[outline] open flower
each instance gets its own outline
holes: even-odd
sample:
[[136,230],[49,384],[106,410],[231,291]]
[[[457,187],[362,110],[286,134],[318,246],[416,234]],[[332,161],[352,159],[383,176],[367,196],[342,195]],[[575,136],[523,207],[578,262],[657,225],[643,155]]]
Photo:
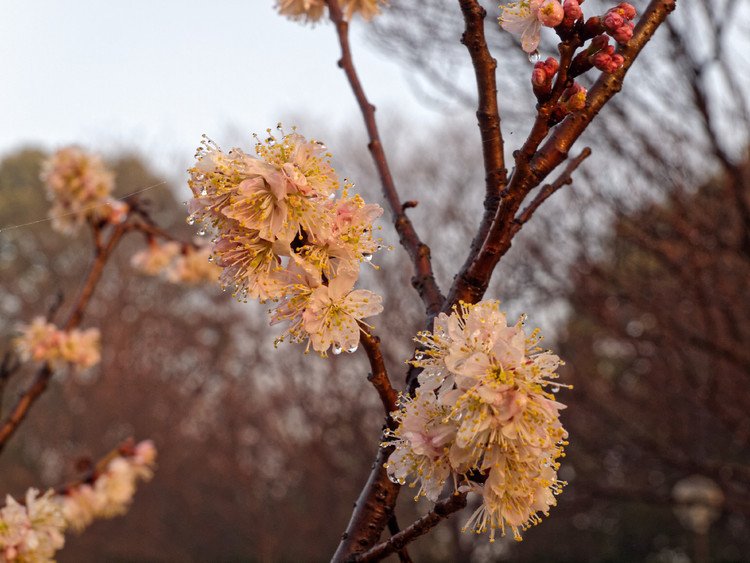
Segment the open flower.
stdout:
[[304,329],[309,336],[314,350],[323,354],[331,347],[336,351],[357,349],[360,338],[360,320],[378,314],[383,310],[381,297],[367,290],[352,290],[356,279],[356,273],[344,272],[324,285],[318,287],[311,293],[308,304],[302,316]]
[[567,435],[559,420],[559,413],[564,407],[550,390],[560,361],[556,355],[538,348],[540,338],[537,330],[527,337],[522,320],[510,326],[497,301],[486,301],[475,305],[460,303],[450,315],[441,314],[435,319],[433,331],[419,333],[416,340],[421,346],[410,363],[422,369],[418,394],[393,415],[400,426],[389,434],[396,451],[388,463],[388,474],[393,479],[403,483],[412,474],[432,500],[451,474],[460,489],[482,495],[482,503],[466,525],[466,529],[489,533],[492,541],[497,530],[503,535],[508,528],[518,540],[522,530],[540,521],[539,512],[546,514],[564,484],[557,479],[556,473]]

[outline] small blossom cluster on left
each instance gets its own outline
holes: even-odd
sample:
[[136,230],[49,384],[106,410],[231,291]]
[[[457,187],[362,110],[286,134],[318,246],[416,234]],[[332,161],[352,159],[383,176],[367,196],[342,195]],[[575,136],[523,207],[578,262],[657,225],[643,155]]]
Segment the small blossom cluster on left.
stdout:
[[135,485],[138,480],[149,480],[152,475],[157,450],[151,441],[144,441],[134,446],[126,446],[108,461],[101,472],[96,472],[85,482],[68,487],[60,494],[51,489],[40,497],[38,490],[32,488],[27,491],[24,502],[20,503],[8,494],[5,505],[0,511],[0,562],[31,562],[44,563],[54,561],[55,552],[62,548],[65,542],[64,532],[70,527],[79,532],[97,518],[110,518],[123,513],[127,510],[135,491]]
[[335,197],[341,185],[325,147],[294,132],[275,138],[268,129],[268,138],[256,145],[257,159],[236,148],[226,153],[207,139],[198,151],[196,165],[190,169],[189,185],[195,197],[189,203],[189,224],[202,223],[201,230],[214,229],[216,236],[212,241],[213,261],[222,268],[220,279],[223,286],[232,288],[239,299],[271,300],[277,304],[272,311],[272,323],[287,321],[289,326],[278,341],[288,338],[296,342],[305,342],[324,357],[330,348],[335,355],[343,350],[353,351],[358,346],[362,319],[382,312],[381,297],[367,290],[353,290],[361,264],[370,262],[381,241],[373,237],[373,221],[383,213],[379,205],[366,203],[359,195],[350,195],[351,186],[345,182],[340,198]]
[[100,361],[100,333],[98,329],[92,328],[84,330],[74,329],[66,331],[59,328],[42,317],[36,317],[31,323],[19,325],[19,330],[22,334],[13,341],[22,360],[27,361],[45,362],[54,370],[69,367],[75,371],[85,370],[94,366]]
[[72,234],[87,221],[106,221],[112,223],[119,223],[127,216],[128,206],[124,202],[113,199],[111,195],[114,184],[114,177],[98,156],[90,154],[78,147],[71,146],[58,150],[42,166],[41,178],[47,188],[48,196],[53,203],[50,215],[54,229],[65,234]]

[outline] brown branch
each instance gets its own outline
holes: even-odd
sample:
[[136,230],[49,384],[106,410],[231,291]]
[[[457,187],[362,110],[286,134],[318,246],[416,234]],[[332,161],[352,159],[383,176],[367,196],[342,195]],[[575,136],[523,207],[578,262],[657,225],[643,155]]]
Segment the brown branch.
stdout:
[[415,270],[412,284],[418,292],[426,308],[428,314],[437,314],[444,300],[433,274],[429,247],[421,242],[411,221],[405,213],[393,180],[380,137],[375,116],[375,108],[367,98],[353,63],[348,35],[348,23],[344,18],[338,0],[325,0],[328,5],[330,18],[337,30],[342,54],[338,64],[344,71],[363,115],[369,139],[368,146],[380,178],[384,197],[391,211],[393,221],[401,243],[411,257]]
[[360,334],[360,341],[368,357],[372,371],[368,376],[368,379],[373,385],[377,391],[385,410],[386,415],[390,422],[390,414],[398,409],[398,395],[393,387],[389,378],[380,346],[380,338],[372,334],[367,330],[363,328]]
[[544,185],[536,196],[532,201],[521,213],[516,220],[516,226],[515,230],[518,231],[533,215],[542,203],[557,191],[566,185],[572,184],[572,174],[581,164],[584,160],[590,156],[592,152],[589,147],[585,147],[578,156],[570,160],[563,172],[557,179],[550,184]]
[[[388,529],[392,536],[397,535],[400,531],[396,516],[394,513],[388,521]],[[401,563],[413,563],[413,562],[405,546],[397,551],[398,556]]]
[[393,449],[389,447],[385,448],[381,447],[378,452],[370,475],[355,505],[349,524],[331,561],[337,563],[348,561],[353,561],[358,554],[364,552],[374,545],[393,514],[400,486],[389,479],[384,464]]
[[479,228],[472,241],[466,263],[470,264],[474,261],[483,244],[501,200],[501,191],[507,182],[507,170],[505,166],[504,148],[497,96],[496,72],[497,62],[492,56],[486,41],[484,30],[484,22],[486,11],[477,0],[459,0],[465,23],[465,29],[461,41],[469,51],[476,79],[478,95],[478,108],[476,114],[482,142],[482,149],[485,174],[485,186],[484,213]]
[[353,561],[362,562],[378,561],[399,550],[418,537],[427,533],[434,527],[453,513],[462,509],[467,505],[466,493],[459,493],[436,503],[432,511],[419,519],[411,525],[387,540],[375,546],[366,552],[352,559]]
[[[62,328],[67,331],[76,328],[81,321],[85,308],[90,300],[103,272],[106,263],[127,228],[122,224],[114,227],[106,243],[97,245],[95,259],[88,273],[82,290]],[[27,415],[30,408],[39,397],[46,389],[53,374],[51,367],[47,364],[38,371],[32,384],[19,398],[12,410],[0,427],[0,452],[2,452],[7,442]]]
[[620,90],[627,71],[643,48],[676,5],[676,0],[652,0],[649,6],[636,27],[632,39],[620,51],[624,58],[624,66],[610,74],[602,74],[588,94],[586,108],[571,114],[555,129],[541,148],[539,146],[549,132],[549,118],[553,109],[549,104],[554,103],[567,82],[567,72],[575,46],[580,44],[580,38],[574,36],[560,43],[561,63],[552,98],[541,105],[533,128],[521,150],[516,153],[516,168],[506,191],[507,195],[499,207],[482,248],[473,262],[465,266],[455,280],[444,306],[444,311],[460,300],[474,303],[483,297],[494,269],[500,259],[510,248],[514,232],[515,215],[526,195],[552,171],[567,158],[570,148],[588,126],[608,100]]

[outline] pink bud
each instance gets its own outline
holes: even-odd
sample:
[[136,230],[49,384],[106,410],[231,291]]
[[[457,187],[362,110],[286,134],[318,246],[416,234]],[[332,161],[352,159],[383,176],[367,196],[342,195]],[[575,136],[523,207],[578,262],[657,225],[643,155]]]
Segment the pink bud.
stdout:
[[604,72],[609,73],[613,72],[622,66],[624,59],[621,55],[614,53],[615,47],[610,45],[589,57],[589,61],[598,69]]
[[625,19],[630,20],[634,19],[637,14],[635,7],[629,3],[623,2],[618,5],[615,9],[618,9]]
[[550,76],[554,76],[559,68],[559,64],[556,59],[552,57],[548,57],[543,63],[545,69]]
[[[545,70],[542,65],[542,67],[535,67],[532,73],[531,81],[533,86],[538,87],[544,87],[547,83],[547,74]],[[537,63],[538,66],[543,63]]]
[[610,9],[605,15],[602,21],[604,26],[607,31],[612,32],[622,26],[625,22],[625,18],[620,14],[616,11]]
[[580,7],[580,4],[578,0],[565,0],[563,7],[564,9],[564,22],[566,26],[572,26],[574,22],[583,17],[583,13]]
[[633,35],[634,25],[632,22],[629,22],[610,32],[612,36],[617,42],[621,44],[625,44],[631,39]]
[[540,7],[537,13],[537,18],[544,26],[551,27],[556,27],[563,21],[564,15],[564,11],[563,7],[558,0],[545,0]]

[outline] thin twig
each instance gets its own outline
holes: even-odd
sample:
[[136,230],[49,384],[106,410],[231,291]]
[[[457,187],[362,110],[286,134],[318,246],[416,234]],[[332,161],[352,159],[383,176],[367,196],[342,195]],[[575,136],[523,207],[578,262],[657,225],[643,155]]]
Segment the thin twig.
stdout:
[[398,409],[398,395],[393,387],[387,372],[380,346],[380,338],[372,334],[367,329],[362,329],[360,336],[361,343],[368,357],[372,371],[368,377],[368,379],[376,389],[383,405],[386,415],[390,419],[390,414]]
[[453,513],[462,509],[467,505],[466,493],[459,493],[437,502],[433,510],[416,521],[411,525],[382,543],[378,544],[366,552],[354,558],[356,562],[361,563],[380,560],[402,548],[418,537],[427,533],[434,527]]
[[460,41],[468,48],[474,70],[478,94],[478,108],[476,114],[482,142],[482,149],[485,174],[485,185],[484,214],[477,232],[472,241],[469,254],[466,261],[469,265],[474,261],[484,242],[501,199],[501,191],[507,183],[507,170],[505,166],[504,147],[497,96],[496,71],[497,63],[491,54],[485,38],[484,25],[486,11],[477,0],[459,0],[465,23],[465,30]]
[[[399,527],[397,519],[394,513],[388,521],[388,529],[392,536],[396,535],[401,531]],[[403,547],[397,551],[397,554],[401,563],[413,563],[413,562],[406,548],[407,547]]]
[[[444,311],[459,301],[476,302],[483,297],[492,274],[499,260],[510,248],[515,228],[515,216],[524,198],[535,187],[566,158],[571,147],[610,98],[620,91],[627,71],[643,48],[676,5],[676,0],[652,0],[635,29],[632,39],[620,50],[625,62],[621,68],[610,74],[602,74],[588,94],[586,108],[569,115],[561,124],[554,129],[543,145],[538,148],[550,130],[544,115],[548,110],[549,101],[540,106],[537,119],[522,149],[516,153],[516,168],[506,191],[507,195],[499,207],[483,246],[474,261],[462,270],[456,278],[444,305]],[[550,102],[554,102],[567,81],[562,73],[570,63],[571,46],[576,44],[575,36],[568,45],[565,40],[560,46],[561,58],[560,71],[558,75]]]
[[363,115],[369,139],[368,147],[380,177],[384,197],[391,211],[393,221],[401,243],[411,257],[415,270],[412,284],[418,292],[426,308],[428,314],[436,314],[440,309],[444,299],[433,274],[429,247],[420,240],[412,223],[405,212],[396,189],[379,134],[375,114],[375,108],[369,101],[365,93],[353,63],[348,34],[348,23],[344,18],[338,0],[325,0],[328,5],[330,18],[337,30],[342,54],[338,64],[344,71]]
[[[90,300],[103,272],[106,263],[126,229],[124,223],[114,227],[106,243],[97,244],[95,259],[88,273],[83,287],[62,329],[68,331],[77,327],[82,319],[85,308]],[[0,452],[2,452],[7,442],[24,419],[33,404],[46,389],[53,374],[49,364],[45,364],[37,373],[30,387],[22,393],[11,412],[0,427]]]
[[540,205],[545,201],[553,194],[564,186],[573,183],[572,174],[584,160],[590,156],[592,152],[589,147],[585,147],[577,157],[571,159],[561,175],[554,181],[550,184],[544,185],[536,196],[532,201],[520,214],[516,220],[516,231],[520,229],[533,215]]

